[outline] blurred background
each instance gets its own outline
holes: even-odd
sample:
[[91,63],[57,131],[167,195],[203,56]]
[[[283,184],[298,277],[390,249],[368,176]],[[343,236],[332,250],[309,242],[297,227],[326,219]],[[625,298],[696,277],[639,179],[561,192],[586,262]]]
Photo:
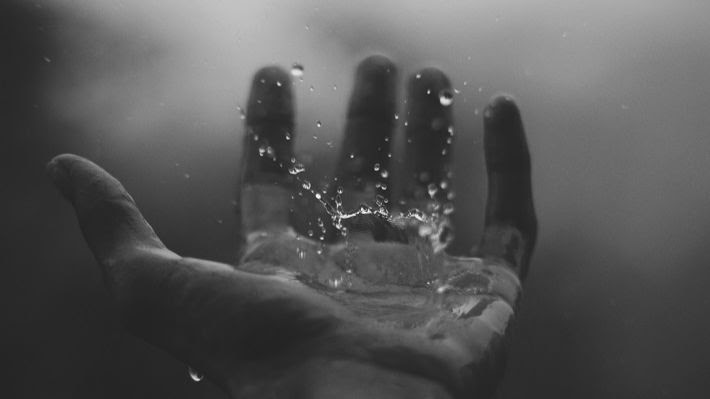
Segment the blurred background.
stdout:
[[566,2],[509,0],[351,1],[254,1],[60,0],[30,1],[4,0],[0,5],[0,88],[2,251],[0,354],[0,397],[225,398],[210,382],[192,383],[184,364],[121,331],[93,258],[84,243],[72,212],[44,175],[44,163],[62,151],[85,155],[122,180],[165,243],[180,254],[229,262],[235,260],[237,228],[233,210],[242,135],[240,108],[245,106],[252,74],[262,65],[304,65],[303,80],[293,79],[298,111],[296,146],[315,181],[331,170],[336,155],[354,68],[363,57],[376,52],[388,55],[399,64],[402,80],[423,66],[437,66],[448,73],[456,90],[453,103],[456,120],[456,252],[467,251],[480,235],[485,194],[480,110],[498,90],[514,94],[521,107],[531,149],[540,235],[500,397],[505,398],[701,398],[710,387],[710,329],[706,316],[709,304],[710,254],[706,248],[710,227],[710,24],[710,2],[687,0]]

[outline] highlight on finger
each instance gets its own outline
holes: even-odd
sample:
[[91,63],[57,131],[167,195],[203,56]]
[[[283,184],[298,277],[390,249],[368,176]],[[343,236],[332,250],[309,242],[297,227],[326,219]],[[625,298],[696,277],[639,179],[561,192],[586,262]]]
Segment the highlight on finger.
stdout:
[[346,208],[356,207],[362,202],[368,202],[375,199],[375,195],[379,195],[388,207],[391,189],[389,182],[392,134],[395,126],[397,68],[393,62],[383,55],[373,55],[363,60],[357,68],[354,87],[349,104],[343,145],[336,167],[334,190],[341,187],[344,191],[343,204]]
[[435,68],[426,68],[412,75],[408,81],[406,123],[406,148],[405,161],[407,185],[404,189],[402,200],[410,206],[419,206],[427,202],[445,203],[453,198],[451,183],[452,146],[454,138],[453,116],[452,105],[453,100],[450,80],[443,72]]
[[484,144],[488,183],[488,197],[486,207],[484,233],[478,250],[481,256],[487,257],[502,258],[515,268],[521,278],[525,277],[536,239],[537,231],[537,221],[534,208],[532,193],[530,155],[519,109],[511,95],[504,94],[495,95],[484,112]]

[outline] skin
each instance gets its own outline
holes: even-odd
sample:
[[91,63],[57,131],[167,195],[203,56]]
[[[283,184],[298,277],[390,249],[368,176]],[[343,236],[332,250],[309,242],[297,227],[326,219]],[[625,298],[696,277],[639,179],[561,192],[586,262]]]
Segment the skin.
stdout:
[[[197,369],[234,398],[479,398],[493,396],[505,362],[505,341],[534,246],[537,228],[531,192],[530,158],[518,108],[510,96],[495,96],[484,113],[485,149],[489,188],[483,238],[469,258],[456,258],[442,253],[431,254],[445,268],[478,268],[484,283],[461,282],[452,278],[447,283],[478,287],[466,294],[476,304],[451,317],[412,328],[385,323],[357,307],[369,287],[416,285],[431,274],[425,268],[406,282],[387,270],[417,266],[420,253],[403,228],[373,215],[349,220],[350,246],[343,245],[336,230],[327,226],[323,244],[295,233],[290,225],[291,189],[300,184],[287,171],[293,152],[293,141],[284,138],[294,132],[294,112],[289,75],[278,67],[266,67],[255,74],[247,115],[238,212],[246,243],[243,257],[237,266],[183,257],[165,247],[118,180],[90,161],[76,155],[58,155],[48,165],[48,174],[75,211],[81,230],[103,273],[105,282],[127,330]],[[372,170],[375,162],[389,169],[389,139],[393,134],[397,70],[393,62],[382,56],[371,56],[359,65],[348,112],[343,149],[335,175],[344,191],[343,202],[346,208],[373,199],[376,184],[390,181]],[[448,127],[452,125],[452,107],[441,105],[437,94],[451,89],[448,78],[440,71],[429,67],[410,77],[408,85],[406,180],[400,198],[390,198],[390,191],[379,191],[391,203],[429,207],[445,202],[448,188],[426,196],[428,185],[445,179],[452,159],[441,151],[448,148]],[[354,285],[342,298],[298,276],[321,276],[343,271],[345,262],[355,270]],[[265,156],[259,156],[259,147],[272,147]]]

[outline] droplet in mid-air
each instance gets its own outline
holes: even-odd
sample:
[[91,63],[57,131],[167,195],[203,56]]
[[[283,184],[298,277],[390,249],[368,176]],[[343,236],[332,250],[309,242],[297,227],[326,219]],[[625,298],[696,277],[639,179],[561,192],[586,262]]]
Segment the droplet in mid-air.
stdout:
[[316,125],[318,128],[322,127],[322,122],[319,120],[316,121]]
[[427,190],[430,197],[433,198],[436,194],[438,192],[438,188],[436,184],[432,183],[427,186]]
[[300,163],[297,163],[289,167],[289,173],[292,175],[296,175],[304,171],[305,171],[305,169],[304,165]]
[[387,178],[389,175],[388,171],[386,170],[382,170],[380,174],[382,178]]
[[204,375],[200,372],[191,367],[188,367],[188,373],[190,377],[193,381],[198,382],[202,381],[204,379]]
[[293,63],[292,66],[291,71],[291,75],[295,77],[302,77],[304,73],[304,66],[298,63]]
[[374,172],[375,171],[379,171],[381,166],[380,165],[379,163],[375,163],[373,167]]
[[449,202],[449,203],[444,204],[443,210],[443,214],[445,215],[449,215],[453,213],[455,209],[453,204]]
[[308,180],[304,180],[302,184],[303,189],[308,190],[312,189],[311,188],[311,184]]
[[453,102],[453,95],[451,91],[445,89],[439,92],[439,99],[440,103],[444,106],[448,106],[452,104]]

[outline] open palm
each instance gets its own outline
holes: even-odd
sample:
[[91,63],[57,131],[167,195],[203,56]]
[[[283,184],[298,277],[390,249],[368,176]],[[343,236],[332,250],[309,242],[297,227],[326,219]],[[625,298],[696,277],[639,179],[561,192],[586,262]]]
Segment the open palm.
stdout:
[[[238,266],[181,257],[164,246],[120,183],[97,165],[75,155],[59,155],[47,166],[51,178],[75,209],[82,231],[104,274],[105,280],[128,330],[195,368],[235,398],[286,398],[355,397],[449,398],[489,396],[498,382],[505,358],[503,339],[514,312],[535,241],[536,221],[531,195],[530,160],[519,112],[511,97],[498,95],[484,111],[485,147],[489,189],[484,234],[472,257],[452,257],[445,253],[451,187],[449,169],[453,129],[449,79],[437,69],[425,69],[410,78],[408,86],[404,187],[400,198],[392,199],[389,168],[396,107],[396,68],[386,57],[372,56],[360,63],[348,112],[344,144],[330,192],[320,193],[299,177],[300,167],[293,154],[294,112],[289,74],[276,67],[263,68],[254,77],[247,113],[239,212],[246,245]],[[324,208],[311,234],[299,235],[291,226],[294,199],[305,193]],[[414,206],[426,212],[406,212]]]

